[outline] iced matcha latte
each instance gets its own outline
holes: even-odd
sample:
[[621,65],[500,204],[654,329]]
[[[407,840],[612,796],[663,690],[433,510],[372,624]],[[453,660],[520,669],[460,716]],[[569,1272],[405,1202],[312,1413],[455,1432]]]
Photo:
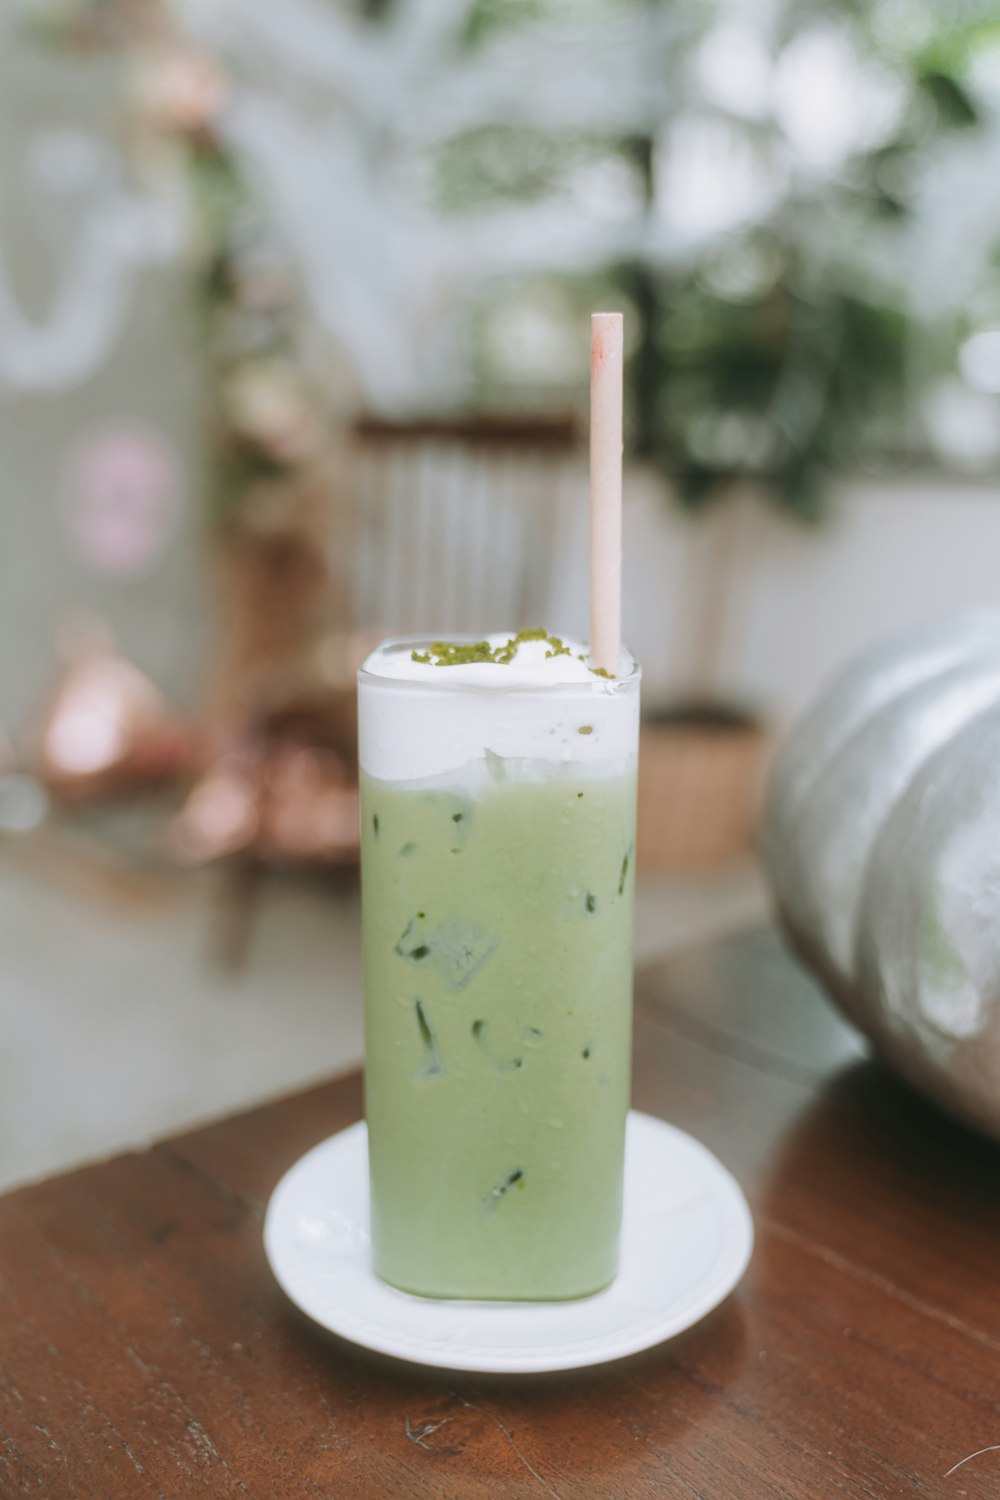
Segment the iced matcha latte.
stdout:
[[630,1065],[636,755],[640,673],[629,657],[616,679],[593,672],[579,647],[536,633],[449,648],[407,642],[384,645],[369,658],[360,674],[363,911],[366,1008],[366,1087],[375,1270],[401,1289],[432,1296],[498,1299],[560,1299],[587,1295],[610,1283],[616,1272]]

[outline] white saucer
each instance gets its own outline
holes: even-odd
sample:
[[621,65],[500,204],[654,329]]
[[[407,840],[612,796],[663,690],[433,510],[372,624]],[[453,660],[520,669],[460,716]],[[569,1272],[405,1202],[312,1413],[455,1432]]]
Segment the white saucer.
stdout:
[[737,1183],[708,1150],[684,1132],[646,1115],[631,1111],[628,1119],[622,1248],[619,1276],[609,1289],[590,1298],[564,1303],[489,1303],[424,1299],[398,1291],[378,1280],[371,1268],[366,1126],[357,1124],[314,1147],[283,1176],[269,1202],[264,1229],[265,1250],[276,1278],[290,1299],[320,1325],[355,1343],[398,1358],[430,1366],[484,1372],[535,1372],[568,1369],[612,1360],[648,1348],[687,1329],[719,1304],[740,1280],[750,1257],[754,1233],[749,1208]]

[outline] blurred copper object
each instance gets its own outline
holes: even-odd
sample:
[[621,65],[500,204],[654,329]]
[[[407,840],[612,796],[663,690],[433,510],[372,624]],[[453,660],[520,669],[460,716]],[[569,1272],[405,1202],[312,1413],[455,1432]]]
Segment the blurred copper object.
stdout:
[[260,829],[261,780],[259,767],[236,760],[231,763],[222,762],[210,768],[196,783],[170,829],[169,841],[171,850],[184,863],[200,863],[247,850],[254,844]]
[[270,867],[351,871],[357,863],[359,839],[358,791],[353,771],[354,759],[325,743],[310,743],[304,736],[318,725],[302,712],[294,723],[273,724],[213,764],[197,782],[169,831],[170,852],[186,864],[216,864],[220,873],[212,949],[215,961],[236,970],[246,961],[261,878]]
[[67,664],[41,730],[37,772],[47,789],[56,797],[73,799],[109,793],[166,779],[187,764],[191,740],[188,730],[171,716],[159,691],[144,674],[119,652],[106,625],[86,616],[61,631],[60,650]]
[[207,862],[236,854],[250,854],[264,862],[350,864],[356,859],[358,846],[358,801],[356,784],[344,758],[326,746],[307,744],[290,737],[276,736],[252,749],[244,748],[212,766],[195,785],[172,826],[169,842],[174,853],[185,862]]
[[351,862],[356,856],[358,847],[358,791],[339,757],[326,750],[290,744],[277,747],[269,762],[266,779],[261,833],[262,853],[292,860],[320,860],[337,863]]

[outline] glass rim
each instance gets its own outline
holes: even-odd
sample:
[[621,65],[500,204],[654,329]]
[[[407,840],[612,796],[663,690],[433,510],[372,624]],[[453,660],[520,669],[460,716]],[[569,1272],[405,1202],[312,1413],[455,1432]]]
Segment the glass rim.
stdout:
[[[565,696],[621,696],[639,688],[642,674],[641,665],[627,646],[621,647],[633,667],[627,676],[608,678],[593,674],[591,682],[578,681],[572,682],[492,684],[467,682],[431,681],[397,677],[369,670],[367,663],[378,653],[394,649],[402,651],[430,647],[440,636],[408,635],[386,638],[371,650],[357,669],[358,685],[408,692],[462,694]],[[484,636],[471,633],[456,633],[448,638],[458,644],[472,644],[482,640]],[[450,669],[441,666],[441,674]],[[499,670],[503,664],[495,663]]]

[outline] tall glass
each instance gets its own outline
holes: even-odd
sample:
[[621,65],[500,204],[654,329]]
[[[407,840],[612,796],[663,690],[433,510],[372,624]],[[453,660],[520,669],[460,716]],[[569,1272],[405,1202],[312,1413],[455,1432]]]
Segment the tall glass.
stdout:
[[444,666],[416,681],[387,676],[398,659],[426,643],[408,640],[380,646],[359,672],[363,921],[366,1019],[366,1092],[375,1270],[388,1283],[425,1296],[488,1299],[566,1299],[594,1293],[613,1280],[617,1267],[631,1046],[635,801],[640,673],[630,657],[620,678],[539,686],[504,686],[503,666],[487,668],[490,684],[457,681]]

